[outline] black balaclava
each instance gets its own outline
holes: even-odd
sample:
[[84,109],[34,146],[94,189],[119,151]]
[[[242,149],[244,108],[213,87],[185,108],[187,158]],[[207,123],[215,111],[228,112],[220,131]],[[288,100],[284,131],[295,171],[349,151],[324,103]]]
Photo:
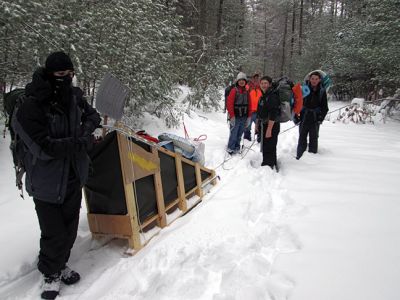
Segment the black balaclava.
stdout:
[[72,77],[68,74],[64,76],[54,76],[53,72],[69,70],[73,71],[74,69],[73,64],[70,58],[66,53],[60,51],[58,52],[54,52],[49,55],[46,60],[45,65],[46,72],[48,76],[51,85],[57,97],[64,106],[68,106],[69,102],[70,90],[72,82]]

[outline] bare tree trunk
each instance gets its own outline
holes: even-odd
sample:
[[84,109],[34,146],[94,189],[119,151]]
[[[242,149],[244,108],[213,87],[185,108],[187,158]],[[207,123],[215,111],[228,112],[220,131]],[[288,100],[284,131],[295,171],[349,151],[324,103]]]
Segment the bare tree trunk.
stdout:
[[93,87],[90,99],[90,103],[92,107],[94,103],[94,98],[96,87],[96,75],[95,78],[93,80]]
[[311,0],[310,4],[311,8],[311,16],[313,16],[314,18],[316,11],[316,5],[315,0]]
[[[197,24],[197,34],[200,36],[207,36],[206,29],[207,20],[206,22],[207,15],[207,1],[205,0],[200,0],[199,3],[199,16]],[[203,47],[203,43],[201,39],[197,39],[198,43],[196,48],[198,49],[202,49]]]
[[239,29],[238,27],[239,32],[237,33],[239,33],[238,38],[239,36],[239,48],[241,48],[244,46],[243,43],[243,33],[245,18],[244,14],[245,10],[245,2],[244,0],[240,0],[240,9],[242,13],[239,22]]
[[299,25],[299,46],[298,53],[301,57],[302,54],[302,50],[303,28],[303,14],[304,4],[303,0],[301,0],[300,4],[300,8]]
[[319,12],[319,16],[322,16],[324,4],[324,0],[320,0],[321,2],[320,1]]
[[[3,53],[3,61],[1,62],[2,64],[2,70],[4,67],[4,70],[1,75],[0,82],[1,86],[0,87],[3,93],[6,93],[7,81],[7,70],[6,66],[9,64],[8,60],[10,49],[9,43],[7,42],[4,43],[5,49],[5,50]],[[8,28],[6,28],[4,35],[4,41],[7,41],[8,39]]]
[[343,18],[344,16],[344,10],[345,4],[345,0],[341,0],[341,8],[340,17]]
[[295,35],[296,14],[297,5],[296,4],[296,0],[294,0],[293,3],[292,19],[291,36],[290,52],[289,71],[289,75],[291,78],[292,74],[292,60],[294,51]]
[[335,19],[337,18],[338,8],[338,0],[333,1],[335,2],[335,9],[334,13]]
[[284,72],[286,60],[285,61],[286,55],[286,47],[287,29],[288,29],[287,27],[289,11],[288,7],[287,6],[285,17],[284,32],[283,36],[282,49],[282,58],[281,62],[280,75],[283,76],[284,74]]
[[266,16],[266,14],[265,13],[264,30],[264,43],[263,60],[263,74],[266,74],[267,68],[267,53],[268,55],[267,48],[267,36],[268,38],[267,32],[268,24]]
[[220,48],[220,44],[221,42],[220,37],[221,39],[222,24],[223,6],[223,4],[224,0],[220,0],[219,3],[219,7],[217,17],[217,26],[216,39],[217,37],[216,49],[219,50]]

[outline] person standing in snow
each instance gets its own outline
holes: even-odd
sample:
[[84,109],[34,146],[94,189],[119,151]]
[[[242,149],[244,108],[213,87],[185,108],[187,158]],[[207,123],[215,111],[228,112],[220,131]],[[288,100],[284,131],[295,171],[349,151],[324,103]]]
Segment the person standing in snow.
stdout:
[[268,166],[272,169],[277,167],[277,155],[276,148],[278,140],[278,136],[280,131],[280,123],[276,120],[280,113],[280,101],[277,93],[272,84],[272,78],[268,76],[263,76],[260,81],[260,86],[262,94],[259,101],[257,112],[257,119],[256,130],[261,136],[263,160],[261,166]]
[[248,82],[249,91],[253,90],[251,89],[256,89],[260,87],[260,74],[259,72],[255,72],[252,77],[249,83]]
[[70,269],[67,265],[71,250],[77,235],[82,195],[82,188],[88,176],[89,162],[87,151],[92,145],[93,141],[92,133],[100,123],[101,119],[96,110],[90,106],[83,96],[82,89],[72,86],[72,81],[74,74],[73,64],[69,56],[63,52],[54,52],[47,57],[44,68],[37,69],[33,74],[32,81],[26,86],[25,93],[27,98],[17,110],[12,124],[13,128],[21,138],[26,147],[24,158],[24,163],[26,170],[25,186],[28,193],[33,198],[41,232],[38,269],[43,275],[43,284],[41,296],[44,299],[55,299],[59,293],[61,281],[67,285],[73,284],[80,280],[80,274]]
[[299,123],[299,135],[296,159],[300,159],[307,148],[307,137],[309,137],[308,153],[318,153],[318,144],[319,128],[325,118],[328,111],[327,96],[325,89],[321,86],[321,76],[319,72],[312,72],[307,83],[310,89],[310,94],[303,99],[303,107],[299,119],[294,122]]
[[245,128],[249,125],[250,121],[250,103],[249,94],[246,87],[247,82],[247,78],[245,73],[239,72],[236,79],[236,86],[232,88],[228,96],[227,101],[227,109],[229,118],[230,126],[230,133],[227,150],[229,154],[234,154],[240,152],[240,146],[241,138],[243,134]]
[[252,123],[256,122],[258,102],[261,96],[260,84],[259,77],[260,76],[258,72],[256,72],[253,76],[248,86],[249,86],[250,108],[251,117],[250,124],[245,128],[244,135],[244,139],[251,141],[251,129]]

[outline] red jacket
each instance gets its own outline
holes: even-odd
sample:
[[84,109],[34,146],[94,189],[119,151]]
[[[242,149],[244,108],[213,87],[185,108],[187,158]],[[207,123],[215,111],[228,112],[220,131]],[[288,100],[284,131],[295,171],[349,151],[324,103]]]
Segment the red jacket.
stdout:
[[250,105],[251,101],[249,93],[245,87],[236,86],[235,88],[232,88],[228,96],[227,101],[227,110],[230,118],[235,117],[234,108],[234,104],[236,96],[236,91],[237,89],[240,94],[247,93],[248,105],[248,117],[252,116],[251,115],[251,109]]

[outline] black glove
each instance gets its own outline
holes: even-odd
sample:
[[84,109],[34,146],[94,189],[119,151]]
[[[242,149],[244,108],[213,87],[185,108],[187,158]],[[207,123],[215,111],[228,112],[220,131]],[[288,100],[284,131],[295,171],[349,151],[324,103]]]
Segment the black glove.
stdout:
[[235,125],[235,117],[231,117],[229,120],[231,128],[233,128]]
[[318,124],[322,124],[324,120],[325,119],[321,116],[318,116],[317,120]]
[[293,81],[289,80],[287,80],[287,83],[290,87],[292,89],[294,85]]
[[301,120],[300,121],[300,116],[295,114],[293,117],[293,122],[296,124],[294,125],[298,125],[299,124]]
[[94,136],[92,135],[88,135],[86,136],[82,136],[76,139],[75,141],[75,145],[74,150],[77,152],[83,151],[84,150],[88,152],[92,150],[93,149],[94,141]]
[[88,136],[92,134],[96,128],[95,127],[92,122],[88,121],[87,121],[83,123],[81,127],[81,136]]

